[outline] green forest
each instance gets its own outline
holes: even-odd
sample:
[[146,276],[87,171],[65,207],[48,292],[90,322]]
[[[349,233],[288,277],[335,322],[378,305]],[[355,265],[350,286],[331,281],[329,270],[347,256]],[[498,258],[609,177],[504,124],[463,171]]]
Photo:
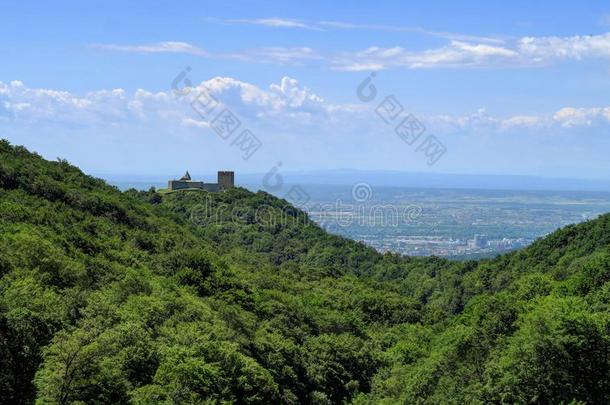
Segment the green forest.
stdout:
[[170,193],[121,191],[81,172],[64,160],[48,161],[24,148],[0,140],[0,404],[460,404],[610,404],[610,215],[558,230],[523,250],[487,260],[460,262],[431,257],[419,258],[379,253],[363,244],[326,233],[301,211],[267,193],[236,188],[223,192],[187,191]]

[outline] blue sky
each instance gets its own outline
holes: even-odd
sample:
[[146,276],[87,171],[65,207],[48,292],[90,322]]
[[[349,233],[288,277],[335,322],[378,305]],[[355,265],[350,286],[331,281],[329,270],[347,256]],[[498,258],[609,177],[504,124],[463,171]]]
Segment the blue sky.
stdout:
[[[0,17],[0,136],[35,150],[49,158],[64,157],[88,171],[97,173],[172,174],[188,169],[203,173],[226,167],[244,172],[263,172],[280,162],[285,170],[353,168],[462,173],[516,174],[570,177],[610,178],[610,8],[605,2],[417,2],[381,1],[335,2],[310,1],[306,3],[272,1],[190,2],[21,2],[4,1]],[[213,130],[212,117],[203,117],[191,109],[192,98],[204,92],[219,102],[218,111],[229,110],[241,124],[226,140]],[[396,124],[409,114],[426,128],[412,145],[394,132]],[[397,120],[387,124],[374,112],[387,95],[404,107]],[[373,71],[377,98],[367,103],[357,97],[356,88]],[[247,128],[262,146],[247,159],[236,138]],[[170,85],[187,66],[192,92],[176,96]],[[432,135],[446,152],[432,164],[421,146]]]

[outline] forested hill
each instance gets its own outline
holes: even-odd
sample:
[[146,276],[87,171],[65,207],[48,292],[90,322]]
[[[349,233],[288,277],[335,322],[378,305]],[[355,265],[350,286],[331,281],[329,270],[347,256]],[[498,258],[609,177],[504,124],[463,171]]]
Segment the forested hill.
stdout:
[[610,215],[560,230],[524,250],[486,261],[455,262],[434,258],[411,258],[379,253],[359,243],[327,234],[286,201],[237,188],[222,193],[194,192],[159,193],[130,191],[122,193],[63,161],[52,162],[0,140],[0,403],[80,404],[325,403],[610,403]]

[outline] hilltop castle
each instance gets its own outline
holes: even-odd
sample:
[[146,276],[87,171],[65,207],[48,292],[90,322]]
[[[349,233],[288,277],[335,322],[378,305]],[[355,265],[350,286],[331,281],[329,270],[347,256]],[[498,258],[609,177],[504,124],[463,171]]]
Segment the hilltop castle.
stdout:
[[230,188],[234,187],[234,171],[218,171],[217,176],[217,183],[205,183],[202,181],[193,181],[188,171],[178,180],[168,180],[168,190],[195,189],[199,189],[214,192],[230,189]]

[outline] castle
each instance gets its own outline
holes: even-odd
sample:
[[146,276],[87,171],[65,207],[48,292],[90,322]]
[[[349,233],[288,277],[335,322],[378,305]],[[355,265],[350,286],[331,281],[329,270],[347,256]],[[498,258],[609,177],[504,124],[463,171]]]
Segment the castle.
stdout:
[[214,192],[230,189],[230,188],[234,187],[234,171],[218,171],[217,176],[217,183],[205,183],[202,181],[193,181],[188,171],[187,171],[183,177],[178,180],[168,180],[168,189],[174,191],[174,190],[189,189],[199,189]]

